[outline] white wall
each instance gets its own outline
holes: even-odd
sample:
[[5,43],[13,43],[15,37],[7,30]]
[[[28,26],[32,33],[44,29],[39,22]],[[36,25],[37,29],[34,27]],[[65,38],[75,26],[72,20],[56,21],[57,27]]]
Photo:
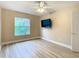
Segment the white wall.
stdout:
[[0,50],[1,48],[1,7],[0,9]]
[[49,41],[63,46],[69,48],[71,48],[72,44],[72,38],[71,40],[72,31],[71,33],[72,27],[71,28],[72,24],[71,26],[72,22],[72,14],[75,9],[74,10],[74,6],[70,6],[68,7],[64,7],[56,11],[54,14],[43,16],[42,19],[49,18],[53,19],[52,20],[53,25],[52,28],[48,29],[46,28],[42,28],[41,32],[42,30],[42,39],[48,40]]

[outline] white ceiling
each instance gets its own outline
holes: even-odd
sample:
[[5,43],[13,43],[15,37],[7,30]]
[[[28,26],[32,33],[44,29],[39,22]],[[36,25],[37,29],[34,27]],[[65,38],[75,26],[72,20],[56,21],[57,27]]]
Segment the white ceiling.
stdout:
[[[38,4],[36,1],[0,1],[0,7],[13,10],[17,11],[31,14],[40,16],[43,15],[45,14],[43,13],[44,14],[37,12]],[[78,4],[79,2],[78,1],[74,2],[76,1],[71,2],[73,1],[46,1],[48,9],[47,7],[47,12],[48,14],[48,11],[52,12],[57,9],[62,7],[71,5]]]

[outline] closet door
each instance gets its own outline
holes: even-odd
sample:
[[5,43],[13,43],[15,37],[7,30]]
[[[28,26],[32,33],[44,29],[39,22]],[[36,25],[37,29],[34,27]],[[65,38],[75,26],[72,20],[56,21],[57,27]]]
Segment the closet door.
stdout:
[[74,51],[78,51],[79,53],[79,12],[74,12],[72,15],[72,50]]
[[1,49],[1,7],[0,9],[0,51]]

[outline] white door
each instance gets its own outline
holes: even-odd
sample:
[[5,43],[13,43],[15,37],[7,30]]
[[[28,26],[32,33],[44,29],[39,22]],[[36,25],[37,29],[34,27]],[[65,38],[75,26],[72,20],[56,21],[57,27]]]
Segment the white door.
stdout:
[[1,49],[1,7],[0,9],[0,51]]
[[74,12],[72,15],[72,20],[73,18],[72,23],[72,50],[74,51],[78,51],[79,53],[79,12]]

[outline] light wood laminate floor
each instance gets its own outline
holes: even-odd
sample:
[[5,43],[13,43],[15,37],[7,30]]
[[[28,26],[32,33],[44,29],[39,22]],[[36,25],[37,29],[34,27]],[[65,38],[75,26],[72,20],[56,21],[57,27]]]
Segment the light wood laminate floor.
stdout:
[[33,40],[22,42],[12,44],[3,46],[1,52],[1,54],[2,52],[1,57],[6,58],[60,58],[58,57],[63,58],[75,58],[79,57],[79,53],[75,52],[72,51],[68,49],[55,44],[49,42],[41,39],[36,39],[38,40]]

